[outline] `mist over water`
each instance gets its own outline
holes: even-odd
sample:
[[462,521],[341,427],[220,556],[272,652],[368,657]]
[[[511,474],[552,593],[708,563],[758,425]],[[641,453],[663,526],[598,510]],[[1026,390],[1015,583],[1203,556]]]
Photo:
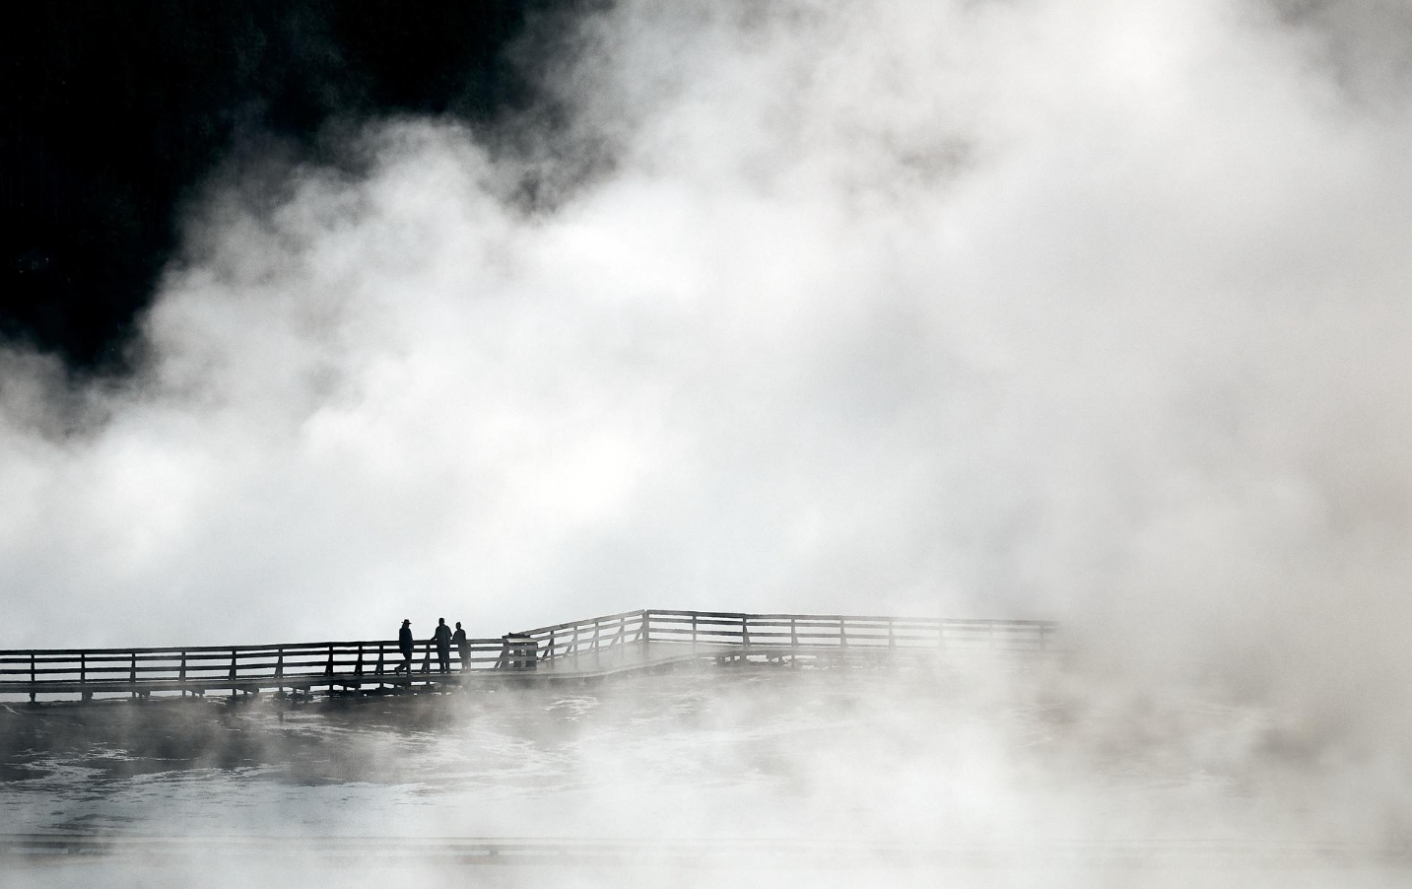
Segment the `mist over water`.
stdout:
[[[493,132],[425,118],[377,121],[357,133],[340,168],[242,156],[191,205],[184,252],[143,323],[143,368],[134,380],[75,389],[47,359],[12,349],[0,353],[0,643],[3,647],[223,643],[390,637],[404,616],[425,636],[440,615],[482,636],[641,606],[1061,619],[1073,656],[1051,707],[996,705],[1000,725],[908,711],[891,687],[831,726],[907,718],[872,775],[922,775],[866,803],[866,825],[903,836],[1040,834],[1056,823],[1092,839],[1119,824],[1147,837],[1210,833],[1406,844],[1412,799],[1407,528],[1412,524],[1409,389],[1409,46],[1396,3],[1096,2],[624,4],[553,28],[558,64],[541,72],[552,105]],[[417,738],[359,725],[350,744],[403,777],[385,786],[333,767],[316,789],[285,781],[311,740],[245,772],[181,772],[171,799],[194,783],[212,800],[254,786],[253,822],[293,820],[342,792],[373,795],[377,821],[505,833],[477,814],[481,791],[545,769],[572,796],[561,759],[519,762],[466,718],[469,728]],[[721,791],[746,818],[820,837],[854,822],[809,820],[859,760],[852,747],[784,748],[773,760],[818,784],[796,799],[768,768]],[[693,832],[718,823],[638,815],[651,794],[615,771],[717,736],[657,714],[653,740],[613,751],[613,780],[589,780],[632,833],[660,823]],[[155,829],[162,794],[123,774],[105,799]],[[408,789],[445,761],[465,769],[465,790],[423,796]],[[790,726],[763,713],[717,732],[728,747]],[[649,679],[623,693],[628,709],[647,701],[691,692]],[[272,738],[338,736],[335,721],[270,729]],[[908,786],[958,807],[918,819]],[[830,673],[798,696],[802,708],[843,678]],[[694,791],[711,811],[713,771],[705,766]],[[206,824],[218,810],[161,806]]]
[[[1297,885],[1397,885],[1398,867],[1361,859],[1388,847],[1370,845],[1367,821],[1379,800],[1372,787],[1329,785],[1325,768],[1295,768],[1268,753],[1275,730],[1268,708],[1222,706],[1183,696],[1098,705],[1051,668],[961,663],[939,669],[850,670],[709,669],[567,688],[528,688],[296,709],[280,721],[269,705],[258,703],[220,718],[195,701],[3,714],[7,739],[39,746],[9,753],[0,809],[12,832],[59,831],[197,839],[191,859],[232,860],[232,879],[246,879],[298,849],[298,838],[359,837],[367,844],[322,864],[314,850],[288,864],[294,873],[323,866],[374,885],[384,869],[420,879],[526,879],[495,874],[499,867],[396,858],[398,840],[484,836],[730,845],[694,865],[641,861],[552,871],[587,884],[653,882],[659,868],[712,885],[763,868],[788,884],[845,884],[868,872],[905,885],[933,885],[940,876],[963,885],[1094,885],[1095,879],[1164,886],[1196,871],[1217,885],[1252,885],[1265,866]],[[143,885],[183,879],[185,858],[149,860],[137,853],[110,861],[110,874]],[[81,864],[46,864],[37,873],[84,874]],[[781,863],[767,853],[781,849],[805,849]],[[1328,859],[1309,853],[1320,846],[1336,850]]]

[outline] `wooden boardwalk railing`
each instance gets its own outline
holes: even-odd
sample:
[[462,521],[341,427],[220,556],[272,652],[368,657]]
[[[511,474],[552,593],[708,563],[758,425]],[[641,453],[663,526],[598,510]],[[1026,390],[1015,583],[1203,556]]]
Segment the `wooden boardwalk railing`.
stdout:
[[[833,655],[901,649],[938,651],[980,649],[1008,652],[1040,652],[1052,649],[1055,623],[1029,620],[966,620],[833,615],[724,613],[648,609],[592,618],[489,639],[471,639],[465,661],[453,646],[449,673],[441,673],[434,645],[418,640],[408,671],[396,642],[384,640],[263,645],[112,649],[0,650],[0,694],[38,695],[126,695],[231,693],[396,690],[456,685],[469,676],[523,674],[548,661],[564,667],[553,678],[573,678],[572,656],[650,645],[653,652],[667,651],[675,658],[695,653],[742,658]],[[653,658],[643,656],[637,662],[647,666]]]
[[[154,691],[203,694],[208,690],[239,692],[278,690],[305,691],[318,687],[351,689],[364,686],[424,684],[442,679],[434,646],[424,641],[415,642],[410,672],[402,669],[404,661],[397,642],[380,640],[239,646],[198,646],[175,648],[87,649],[0,651],[0,692],[37,694],[78,693],[87,698],[96,693],[128,693],[146,695]],[[501,639],[473,639],[464,664],[454,646],[451,653],[452,671],[492,669],[503,660],[504,644]]]
[[647,616],[652,613],[643,609],[540,628],[515,634],[517,638],[533,644],[534,655],[537,660],[544,661],[631,643],[648,641]]
[[783,653],[794,650],[896,649],[982,649],[1011,652],[1051,650],[1058,625],[1048,620],[982,620],[798,614],[758,614],[646,609],[540,628],[515,635],[534,642],[538,659],[543,661],[630,643],[675,643],[737,646],[742,653]]

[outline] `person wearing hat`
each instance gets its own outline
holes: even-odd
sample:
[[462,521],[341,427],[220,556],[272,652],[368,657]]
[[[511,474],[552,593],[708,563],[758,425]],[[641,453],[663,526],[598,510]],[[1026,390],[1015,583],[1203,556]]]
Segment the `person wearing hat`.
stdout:
[[409,619],[404,619],[399,634],[399,647],[403,657],[403,664],[397,667],[394,672],[406,671],[410,678],[414,642]]

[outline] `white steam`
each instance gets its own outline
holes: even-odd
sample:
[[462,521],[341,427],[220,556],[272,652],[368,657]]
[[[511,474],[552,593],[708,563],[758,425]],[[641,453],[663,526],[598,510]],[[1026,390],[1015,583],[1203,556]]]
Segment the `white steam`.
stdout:
[[[4,645],[186,643],[389,636],[404,615],[427,631],[437,616],[464,620],[476,635],[643,606],[1057,617],[1094,662],[1172,679],[1215,674],[1237,692],[1285,702],[1313,726],[1406,727],[1412,472],[1409,114],[1397,10],[1376,5],[1225,2],[802,3],[628,3],[578,24],[544,78],[568,123],[515,144],[440,121],[395,120],[368,127],[358,148],[374,159],[365,177],[299,167],[274,207],[235,178],[212,187],[142,329],[148,364],[134,384],[67,395],[44,360],[12,351],[0,357],[0,572]],[[531,211],[517,198],[528,175],[549,200]]]

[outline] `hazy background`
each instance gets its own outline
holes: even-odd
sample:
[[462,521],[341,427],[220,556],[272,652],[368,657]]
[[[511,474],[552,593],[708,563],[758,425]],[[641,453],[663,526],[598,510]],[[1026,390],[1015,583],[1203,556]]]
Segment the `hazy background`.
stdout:
[[[1407,878],[1406,812],[1376,768],[1312,761],[1282,739],[1281,715],[1262,704],[1228,705],[1170,692],[1120,703],[1058,672],[961,662],[942,669],[789,670],[710,667],[587,685],[515,687],[296,709],[279,718],[264,704],[221,710],[189,700],[78,708],[0,708],[0,814],[8,833],[67,833],[115,840],[115,856],[0,857],[7,886],[113,886],[306,885],[312,877],[352,885],[520,885],[544,877],[569,885],[624,886],[769,884],[784,886],[1040,886],[1401,887]],[[606,843],[629,843],[627,860],[605,867],[582,855],[555,866],[448,860],[435,841],[445,837],[528,837],[600,851]],[[175,838],[186,851],[149,856],[150,838]],[[343,851],[329,848],[329,837],[351,840]]]
[[1412,383],[1409,379],[1409,15],[1403,3],[1116,2],[711,2],[562,11],[531,20],[496,58],[518,71],[529,97],[488,116],[414,107],[321,123],[318,151],[276,137],[236,144],[183,199],[176,245],[111,374],[16,338],[0,352],[0,645],[22,647],[390,637],[404,616],[425,632],[442,615],[480,636],[639,606],[1059,618],[1080,658],[1124,701],[1193,680],[1272,709],[1308,754],[1375,770],[1394,816],[1407,811],[1409,676]]

